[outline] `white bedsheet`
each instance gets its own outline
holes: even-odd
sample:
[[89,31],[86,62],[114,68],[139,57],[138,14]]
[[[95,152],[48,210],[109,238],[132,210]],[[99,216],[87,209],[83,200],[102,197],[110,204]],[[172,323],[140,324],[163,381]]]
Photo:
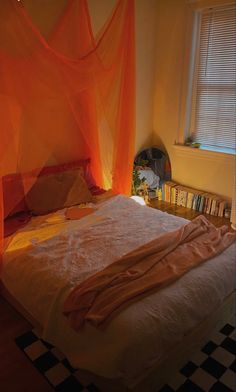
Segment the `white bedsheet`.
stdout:
[[[3,282],[8,289],[17,299],[44,327],[44,338],[62,350],[74,366],[86,369],[103,376],[112,378],[122,377],[128,385],[142,372],[162,357],[166,351],[218,307],[222,302],[235,288],[236,264],[236,244],[234,244],[220,255],[193,269],[175,283],[131,305],[115,316],[105,330],[97,329],[87,323],[81,332],[76,333],[68,325],[67,320],[62,314],[63,303],[70,290],[79,283],[133,249],[153,239],[164,232],[176,229],[188,221],[154,209],[139,205],[134,201],[123,196],[117,196],[96,206],[97,210],[91,215],[77,221],[64,221],[64,211],[45,218],[35,218],[15,236],[4,257]],[[29,245],[26,244],[26,232]],[[45,239],[39,242],[43,234]]]

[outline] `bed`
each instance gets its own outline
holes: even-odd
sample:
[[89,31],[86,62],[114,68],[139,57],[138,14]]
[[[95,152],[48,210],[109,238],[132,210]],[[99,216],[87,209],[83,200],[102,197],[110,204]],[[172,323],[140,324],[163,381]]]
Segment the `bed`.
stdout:
[[165,232],[172,231],[187,223],[185,219],[171,215],[149,207],[141,206],[130,198],[120,195],[106,197],[96,196],[89,206],[95,208],[93,213],[79,220],[65,220],[65,209],[49,214],[32,218],[26,225],[11,236],[3,261],[3,271],[2,282],[8,294],[41,329],[42,337],[60,349],[67,357],[73,366],[90,372],[102,380],[116,380],[105,383],[104,390],[123,390],[152,391],[167,381],[169,372],[187,358],[193,348],[202,342],[212,328],[228,320],[233,315],[235,307],[236,244],[231,245],[220,255],[193,269],[171,285],[133,303],[116,315],[104,329],[97,329],[87,322],[81,331],[77,333],[71,329],[66,318],[62,313],[63,304],[70,291],[81,282],[127,253],[155,238]]

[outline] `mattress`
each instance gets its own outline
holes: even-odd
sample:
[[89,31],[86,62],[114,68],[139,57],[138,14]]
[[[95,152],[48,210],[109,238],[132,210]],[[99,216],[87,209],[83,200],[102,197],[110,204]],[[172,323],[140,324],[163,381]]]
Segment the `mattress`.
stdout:
[[236,263],[236,244],[232,245],[220,255],[193,269],[171,285],[133,303],[114,317],[105,329],[97,329],[87,322],[80,332],[76,332],[71,329],[66,318],[62,313],[63,303],[69,292],[79,283],[116,260],[123,255],[152,240],[165,232],[174,230],[189,221],[139,204],[133,200],[124,196],[118,195],[108,200],[93,204],[94,213],[79,220],[70,221],[65,219],[65,209],[42,217],[35,217],[12,237],[3,260],[3,282],[7,289],[17,300],[43,327],[43,338],[55,345],[67,356],[73,366],[88,370],[98,375],[110,378],[122,378],[126,385],[131,385],[141,372],[145,372],[165,356],[166,352],[179,342],[211,313],[218,308],[225,298],[235,289]]

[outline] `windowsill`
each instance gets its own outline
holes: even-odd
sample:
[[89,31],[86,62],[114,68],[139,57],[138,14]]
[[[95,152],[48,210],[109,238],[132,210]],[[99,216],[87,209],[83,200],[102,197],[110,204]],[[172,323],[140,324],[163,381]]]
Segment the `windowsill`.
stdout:
[[223,161],[224,163],[235,164],[236,156],[235,154],[226,153],[224,152],[207,150],[203,148],[196,148],[179,144],[175,144],[174,146],[173,144],[174,152],[175,150],[177,156],[185,157],[215,161]]
[[216,148],[218,147],[213,148],[206,146],[201,146],[200,149],[203,150],[209,151],[212,152],[217,152],[225,154],[233,155],[234,156],[236,155],[235,150],[231,149]]

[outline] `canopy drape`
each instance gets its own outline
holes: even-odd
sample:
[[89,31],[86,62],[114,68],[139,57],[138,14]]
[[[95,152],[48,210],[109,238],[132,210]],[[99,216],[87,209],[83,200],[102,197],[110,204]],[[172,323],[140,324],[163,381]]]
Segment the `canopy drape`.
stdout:
[[[134,0],[119,0],[111,16],[97,35],[93,35],[88,8],[86,0],[69,0],[59,20],[48,37],[44,37],[33,23],[22,1],[12,0],[2,0],[0,19],[0,183],[0,240],[3,245],[4,224],[3,226],[4,207],[2,191],[2,177],[9,173],[22,173],[25,194],[37,179],[37,173],[52,160],[61,162],[65,157],[79,158],[90,157],[92,174],[98,185],[119,192],[128,194],[130,190],[134,149],[135,71],[134,4]],[[8,194],[9,211],[20,201]],[[23,174],[34,169],[34,175],[29,178]]]

